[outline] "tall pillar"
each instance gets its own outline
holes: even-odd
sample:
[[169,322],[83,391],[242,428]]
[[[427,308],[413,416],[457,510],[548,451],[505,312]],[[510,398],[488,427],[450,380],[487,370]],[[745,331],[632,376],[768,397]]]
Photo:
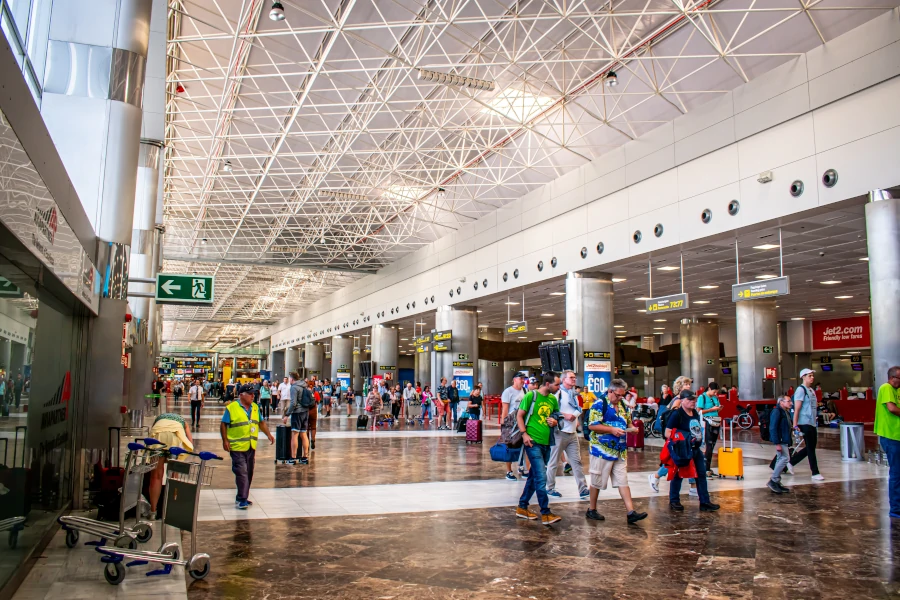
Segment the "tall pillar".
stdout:
[[291,373],[299,370],[299,349],[297,348],[287,347],[284,352],[284,358],[285,374],[288,375]]
[[422,353],[416,352],[414,359],[415,359],[415,380],[420,383],[423,387],[426,385],[431,385],[431,352],[426,352]]
[[304,366],[308,376],[316,375],[317,378],[324,378],[323,370],[324,360],[324,346],[313,343],[306,343],[304,353]]
[[900,199],[893,198],[886,191],[878,190],[869,194],[869,202],[865,208],[871,307],[870,313],[872,354],[876,390],[886,381],[887,371],[890,367],[900,365],[900,331],[897,326],[897,300],[900,296]]
[[334,336],[332,339],[332,352],[331,369],[330,376],[333,383],[338,379],[338,373],[345,373],[350,375],[349,379],[352,381],[353,352],[353,338],[342,336]]
[[[371,360],[377,365],[377,369],[372,373],[382,375],[396,382],[398,381],[398,354],[399,332],[395,326],[377,325],[372,327]],[[394,367],[391,369],[384,369],[383,366]]]
[[[500,395],[507,385],[506,381],[511,379],[504,376],[504,365],[503,361],[496,361],[480,358],[478,362],[478,376],[484,387],[483,394],[490,395]],[[504,342],[504,330],[499,328],[491,328],[479,327],[479,338],[486,340]]]
[[613,302],[614,296],[612,278],[608,273],[582,273],[568,272],[566,280],[566,295],[565,299],[567,339],[577,339],[579,356],[574,357],[578,362],[577,379],[579,385],[583,384],[583,373],[582,352],[609,352],[612,358],[615,351]]
[[285,363],[285,352],[280,350],[271,352],[268,357],[268,366],[271,373],[271,381],[276,382],[280,382],[286,374]]
[[[686,318],[681,320],[680,330],[681,364],[681,375],[687,376],[693,379],[695,387],[706,387],[710,379],[715,380],[718,372],[719,346],[719,331],[718,324],[714,322],[702,321],[695,318]],[[713,364],[708,364],[711,359]]]
[[11,342],[9,372],[14,379],[17,374],[23,373],[23,368],[25,364],[26,354],[27,347],[24,344],[16,342]]
[[[452,330],[451,352],[432,352],[432,389],[435,390],[440,381],[441,377],[447,377],[448,383],[454,379],[454,371],[453,362],[458,360],[458,354],[465,354],[469,355],[468,362],[472,362],[472,385],[478,381],[478,341],[477,310],[473,307],[439,306],[436,311],[435,320],[435,331]],[[460,397],[467,397],[470,392],[460,388]]]
[[773,396],[767,392],[764,396],[763,382],[766,367],[776,367],[778,358],[777,353],[763,353],[764,346],[770,346],[774,349],[778,344],[778,333],[775,299],[758,299],[736,302],[736,313],[738,376],[739,397],[745,400],[762,399]]
[[352,359],[352,367],[351,371],[352,375],[351,381],[354,390],[358,395],[362,395],[363,386],[364,382],[360,367],[360,361],[363,360],[363,353],[364,349],[361,336],[354,336],[352,339],[353,352]]
[[0,368],[7,372],[11,372],[11,340],[0,336]]

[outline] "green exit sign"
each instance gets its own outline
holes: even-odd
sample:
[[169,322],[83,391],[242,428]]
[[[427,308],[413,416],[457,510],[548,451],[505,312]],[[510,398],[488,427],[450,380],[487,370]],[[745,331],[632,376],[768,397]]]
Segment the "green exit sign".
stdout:
[[214,276],[170,274],[158,273],[156,283],[156,302],[164,304],[213,304]]
[[774,347],[772,346],[763,346],[762,350],[764,354],[773,354],[774,352]]
[[0,276],[0,297],[14,297],[19,298],[24,296],[24,294],[20,288],[8,280]]

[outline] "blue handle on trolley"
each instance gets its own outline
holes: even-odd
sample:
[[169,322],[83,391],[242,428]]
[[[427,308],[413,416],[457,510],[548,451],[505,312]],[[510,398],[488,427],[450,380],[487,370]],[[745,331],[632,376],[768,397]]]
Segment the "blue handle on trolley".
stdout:
[[148,446],[155,445],[160,445],[164,446],[164,444],[158,440],[153,438],[144,438],[144,444]]
[[173,447],[169,449],[170,454],[174,456],[178,456],[184,454],[195,456],[200,458],[205,461],[210,460],[222,460],[222,458],[215,454],[211,452],[205,451],[198,453],[190,452],[182,448],[178,447]]
[[135,442],[131,442],[127,444],[128,449],[131,451],[145,450],[147,448],[143,445]]
[[211,452],[203,451],[196,455],[200,458],[205,461],[212,460],[223,460],[221,457]]
[[191,453],[184,449],[176,446],[174,447],[169,448],[169,454],[176,457],[182,454],[191,454]]

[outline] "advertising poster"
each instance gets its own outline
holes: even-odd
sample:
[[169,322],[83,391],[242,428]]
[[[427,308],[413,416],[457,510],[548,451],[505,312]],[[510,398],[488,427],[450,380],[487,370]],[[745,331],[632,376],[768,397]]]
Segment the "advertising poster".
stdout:
[[337,372],[337,379],[341,387],[342,392],[346,392],[350,386],[350,372]]
[[469,397],[473,388],[474,382],[474,368],[470,367],[453,367],[453,378],[457,385],[459,396],[461,400]]
[[870,322],[868,315],[866,316],[812,321],[813,350],[835,350],[857,348],[870,348]]
[[584,359],[584,386],[590,391],[598,396],[602,393],[606,393],[612,378],[612,364],[610,360]]

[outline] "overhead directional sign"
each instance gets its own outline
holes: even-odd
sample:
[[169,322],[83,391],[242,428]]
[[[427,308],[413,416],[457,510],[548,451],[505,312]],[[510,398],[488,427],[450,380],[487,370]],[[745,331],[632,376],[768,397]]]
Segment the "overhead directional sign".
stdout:
[[785,276],[761,281],[757,281],[746,283],[734,284],[732,287],[732,296],[733,302],[786,295],[790,294],[790,288],[789,277]]
[[434,332],[432,337],[435,342],[442,341],[447,341],[452,340],[452,331],[448,330],[438,331]]
[[417,348],[417,353],[424,353],[429,352],[431,351],[431,347],[429,343],[422,343],[417,345],[416,350]]
[[170,274],[158,273],[156,284],[156,299],[158,303],[173,304],[213,304],[214,276]]
[[610,360],[610,352],[598,352],[584,351],[582,356],[586,359],[603,359]]
[[453,361],[452,366],[455,367],[473,367],[473,362],[471,361]]
[[450,351],[451,347],[451,341],[441,341],[435,340],[432,345],[432,350],[435,352],[441,352]]
[[683,293],[661,297],[653,298],[646,300],[646,309],[647,313],[659,313],[685,309],[689,308],[689,299],[688,294]]
[[525,321],[509,323],[506,326],[506,334],[513,334],[524,333],[528,331],[527,324],[526,320]]
[[415,343],[418,344],[427,344],[431,342],[431,334],[424,334],[426,335],[417,336],[415,339]]
[[22,297],[25,295],[20,288],[8,280],[0,276],[0,297]]

